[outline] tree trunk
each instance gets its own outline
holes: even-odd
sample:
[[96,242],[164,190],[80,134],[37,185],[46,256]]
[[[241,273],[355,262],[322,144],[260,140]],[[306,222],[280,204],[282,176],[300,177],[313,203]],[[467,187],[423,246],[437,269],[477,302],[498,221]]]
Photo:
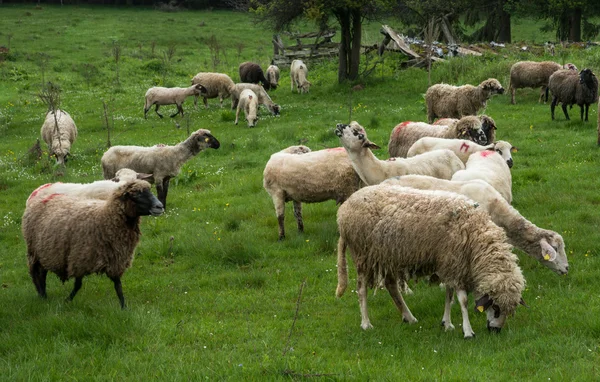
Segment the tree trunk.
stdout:
[[581,24],[582,12],[581,8],[574,8],[570,16],[569,35],[569,40],[576,42],[581,42]]
[[344,82],[347,78],[348,69],[349,57],[351,50],[350,46],[351,42],[350,23],[350,16],[346,11],[342,10],[337,15],[340,25],[341,33],[341,37],[339,49],[338,83]]
[[350,58],[349,63],[348,79],[353,80],[357,79],[359,71],[360,61],[361,46],[362,26],[362,20],[361,13],[359,9],[354,9],[352,12],[352,43]]
[[503,7],[504,1],[500,5],[499,12],[498,41],[504,43],[511,43],[511,15],[504,10]]

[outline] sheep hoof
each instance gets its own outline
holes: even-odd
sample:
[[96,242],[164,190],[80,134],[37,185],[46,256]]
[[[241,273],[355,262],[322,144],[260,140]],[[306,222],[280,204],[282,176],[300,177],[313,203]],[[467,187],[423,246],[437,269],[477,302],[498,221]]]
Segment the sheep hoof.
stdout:
[[470,333],[464,333],[463,331],[464,337],[464,339],[471,339],[475,338],[475,333],[471,331]]
[[443,326],[445,331],[453,331],[455,328],[453,324],[451,323],[446,324],[445,320],[444,322],[443,320],[441,324]]
[[373,327],[371,323],[369,322],[365,322],[367,323],[361,323],[361,327],[364,331],[365,330],[373,329]]

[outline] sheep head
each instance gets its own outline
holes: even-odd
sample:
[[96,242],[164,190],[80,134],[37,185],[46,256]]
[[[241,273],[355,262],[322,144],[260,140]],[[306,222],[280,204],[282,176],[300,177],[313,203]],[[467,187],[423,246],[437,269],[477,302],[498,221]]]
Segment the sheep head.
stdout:
[[489,95],[498,94],[503,94],[505,90],[497,79],[491,78],[490,79],[483,81],[480,85],[484,90],[489,92],[491,94]]
[[380,149],[380,147],[368,140],[365,129],[355,121],[352,121],[349,125],[341,124],[336,125],[335,133],[341,140],[343,146],[350,151],[359,151],[365,148],[370,149]]
[[479,117],[482,125],[482,129],[484,132],[487,138],[487,142],[485,143],[489,144],[494,143],[495,139],[495,131],[497,128],[495,124],[495,121],[490,117],[486,115],[482,115]]
[[568,262],[565,251],[563,238],[557,233],[549,231],[549,235],[540,239],[539,243],[541,251],[539,256],[544,260],[541,263],[559,275],[563,275],[568,273]]
[[[475,301],[475,310],[479,312],[486,312],[487,318],[487,327],[490,332],[500,333],[500,332],[506,321],[507,314],[501,308],[494,300],[489,294],[485,294]],[[521,297],[518,303],[526,307],[527,307],[522,297]]]
[[579,74],[579,79],[580,77],[579,83],[583,85],[584,83],[587,87],[592,88],[597,85],[597,81],[595,85],[594,81],[595,76],[594,73],[589,69],[587,68],[582,70]]
[[211,134],[209,130],[204,129],[200,129],[190,135],[190,137],[185,141],[185,143],[194,155],[207,148],[219,149],[221,143]]
[[197,85],[193,85],[194,89],[194,95],[197,96],[201,96],[203,97],[208,95],[208,93],[207,88],[200,84],[195,84]]
[[488,140],[483,128],[482,122],[480,121],[478,117],[472,116],[468,116],[462,118],[456,122],[453,126],[455,127],[457,134],[456,138],[461,139],[467,139],[481,145],[486,145]]
[[147,182],[142,180],[134,180],[124,184],[118,188],[115,194],[125,205],[125,214],[130,218],[149,215],[156,216],[161,215],[164,211],[163,204],[151,193],[150,189],[151,185]]

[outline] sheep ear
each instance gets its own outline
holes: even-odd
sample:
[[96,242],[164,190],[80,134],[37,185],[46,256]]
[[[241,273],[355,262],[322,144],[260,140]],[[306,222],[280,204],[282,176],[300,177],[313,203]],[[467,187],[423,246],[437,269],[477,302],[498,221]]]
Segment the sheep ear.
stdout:
[[137,179],[141,180],[145,180],[149,179],[153,177],[153,174],[141,173],[137,173]]
[[475,310],[480,312],[484,312],[486,310],[493,304],[493,300],[490,298],[488,294],[485,294],[485,295],[479,298],[475,303]]
[[110,180],[117,183],[121,180],[118,178],[118,177],[115,177]]
[[523,307],[529,308],[529,307],[525,302],[523,298],[521,296],[521,300],[520,298],[519,304],[525,306]]
[[542,256],[545,261],[547,261],[552,262],[556,260],[557,254],[556,250],[549,244],[545,238],[540,239],[540,245],[542,249]]
[[380,146],[367,140],[363,143],[362,147],[363,147],[371,149],[380,149]]
[[518,152],[518,148],[513,146],[514,147],[511,147],[510,151],[511,153],[515,153]]

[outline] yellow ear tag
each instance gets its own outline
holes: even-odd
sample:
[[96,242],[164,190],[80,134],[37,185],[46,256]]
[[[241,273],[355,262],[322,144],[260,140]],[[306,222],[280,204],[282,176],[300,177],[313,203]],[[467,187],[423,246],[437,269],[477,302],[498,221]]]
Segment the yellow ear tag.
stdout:
[[547,261],[551,259],[550,258],[549,254],[545,254],[543,258],[545,258],[543,259]]
[[480,312],[483,312],[484,310],[484,306],[477,306],[477,310]]
[[205,138],[205,142],[209,142],[209,138]]

